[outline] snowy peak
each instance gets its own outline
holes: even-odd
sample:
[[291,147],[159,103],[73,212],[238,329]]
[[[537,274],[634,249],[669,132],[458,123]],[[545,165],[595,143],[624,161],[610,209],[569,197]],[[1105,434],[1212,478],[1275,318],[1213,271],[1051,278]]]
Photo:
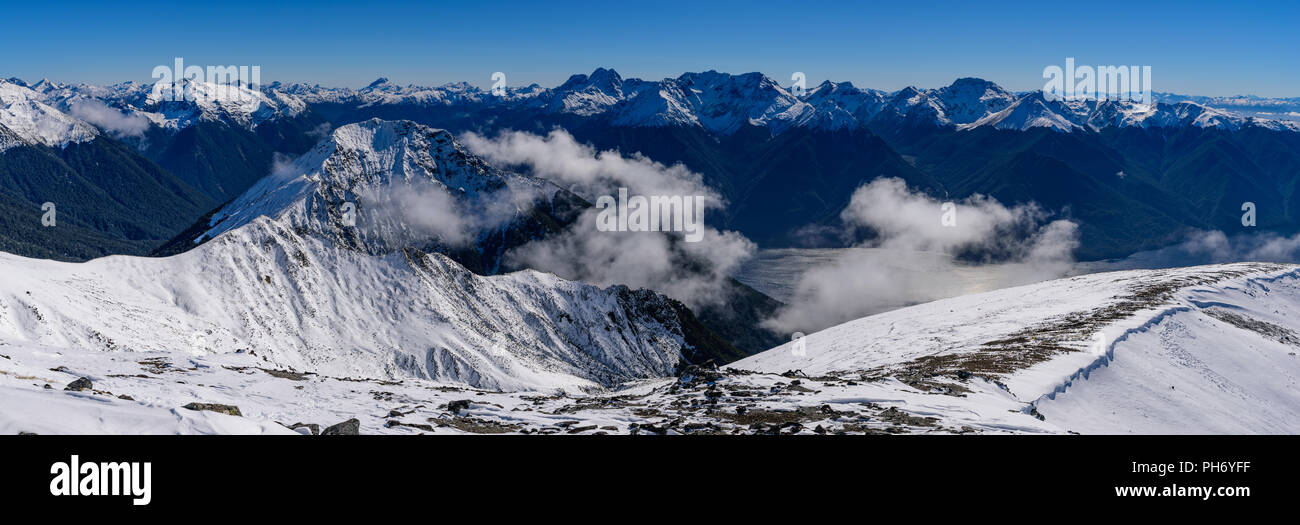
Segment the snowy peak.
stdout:
[[212,216],[208,230],[194,242],[216,237],[266,216],[321,235],[358,250],[373,253],[386,253],[409,247],[429,248],[471,241],[495,227],[501,227],[523,215],[530,201],[551,196],[559,189],[538,179],[499,171],[462,147],[449,132],[409,122],[374,119],[337,128],[328,138],[307,153],[257,182],[253,187]]
[[548,111],[556,113],[566,113],[587,116],[601,113],[618,104],[624,100],[623,80],[617,72],[611,69],[598,68],[590,75],[575,74],[564,83],[555,89],[550,102],[547,106]]
[[1028,130],[1034,128],[1044,128],[1067,133],[1083,128],[1071,119],[1073,113],[1060,101],[1049,101],[1041,91],[1028,94],[1001,111],[990,114],[962,128],[990,127],[1007,130]]
[[959,78],[949,86],[935,90],[934,95],[945,110],[944,114],[955,124],[964,124],[976,121],[992,113],[1002,111],[1016,101],[1016,96],[992,82],[976,78]]
[[589,75],[579,74],[573,75],[564,83],[555,89],[559,92],[567,92],[595,90],[612,95],[621,96],[621,88],[624,80],[614,69],[598,68]]

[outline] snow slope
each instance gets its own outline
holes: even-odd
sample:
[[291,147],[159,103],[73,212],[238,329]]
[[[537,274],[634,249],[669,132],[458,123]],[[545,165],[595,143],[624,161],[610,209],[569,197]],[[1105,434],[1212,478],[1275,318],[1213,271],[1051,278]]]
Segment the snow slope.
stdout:
[[1300,267],[1248,263],[1163,270],[1128,271],[1093,274],[932,302],[859,319],[806,336],[806,357],[792,355],[792,343],[739,361],[731,366],[765,372],[798,369],[809,375],[861,372],[950,386],[954,377],[990,380],[1024,404],[1023,411],[1042,415],[1055,431],[1100,432],[1232,432],[1241,433],[1300,432],[1300,390],[1295,389],[1300,366],[1297,356],[1300,305]]
[[[209,312],[186,319],[167,319],[139,304],[105,304],[94,296],[56,299],[71,289],[86,290],[96,276],[56,271],[43,279],[50,291],[5,298],[6,319],[26,318],[26,336],[0,338],[0,433],[282,433],[298,422],[326,425],[356,417],[363,433],[615,433],[652,434],[1204,432],[1275,433],[1300,431],[1296,315],[1300,315],[1300,267],[1262,264],[1233,264],[1175,269],[1101,273],[937,301],[859,319],[807,336],[800,352],[793,342],[724,367],[689,367],[678,377],[637,379],[607,390],[510,392],[412,375],[367,375],[374,370],[329,369],[326,363],[290,362],[273,346],[229,352],[231,338],[219,330],[186,349],[177,338],[186,332],[167,328],[198,317],[218,323]],[[86,305],[66,315],[101,319],[92,325],[102,336],[66,337],[38,327],[68,326],[64,311],[73,301]],[[354,310],[329,321],[374,329],[406,326],[413,316],[390,304],[380,310],[392,319],[353,320]],[[243,418],[180,408],[190,402],[235,404]],[[66,392],[60,388],[83,375],[95,382],[94,391]],[[170,342],[146,347],[124,327],[131,326]],[[522,275],[486,279],[498,286],[515,286]],[[142,289],[155,293],[175,287],[158,280]],[[374,291],[380,282],[364,282],[355,287]],[[495,327],[517,336],[522,326]],[[134,271],[115,267],[103,269],[127,275]]]

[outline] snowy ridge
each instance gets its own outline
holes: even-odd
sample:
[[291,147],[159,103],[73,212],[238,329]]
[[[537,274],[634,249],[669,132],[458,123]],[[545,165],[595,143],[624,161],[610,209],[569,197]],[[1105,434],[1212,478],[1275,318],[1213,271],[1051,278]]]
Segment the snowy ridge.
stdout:
[[307,109],[307,103],[299,97],[272,89],[253,90],[246,86],[222,85],[185,79],[176,84],[188,99],[172,101],[171,86],[132,82],[101,86],[82,84],[71,85],[52,83],[45,79],[31,87],[41,101],[65,113],[75,114],[78,105],[93,102],[112,108],[129,116],[143,118],[164,130],[173,131],[185,128],[199,122],[220,122],[252,130],[265,121],[298,115]]
[[[1021,412],[1042,417],[1058,431],[1117,432],[1295,432],[1300,410],[1300,394],[1293,388],[1300,371],[1296,315],[1300,315],[1300,268],[1245,263],[1176,269],[1117,272],[1088,275],[933,302],[864,318],[806,336],[806,357],[794,356],[791,343],[735,363],[734,367],[764,372],[798,369],[809,375],[850,373],[856,371],[940,385],[956,375],[994,381],[1022,403]],[[1149,384],[1168,381],[1167,392]],[[1206,420],[1204,406],[1215,407]]]
[[1296,433],[1296,353],[1300,343],[1294,319],[1300,311],[1300,270],[1292,270],[1260,276],[1239,278],[1224,286],[1198,287],[1187,291],[1177,305],[1161,310],[1141,325],[1125,330],[1109,347],[1106,353],[1033,402],[1038,411],[1070,419],[1079,431],[1115,433]]
[[505,390],[593,389],[632,379],[667,375],[680,360],[681,332],[666,298],[616,287],[605,290],[531,271],[492,277],[476,276],[445,257],[411,250],[379,256],[362,253],[305,235],[263,217],[184,254],[162,259],[114,256],[74,265],[0,254],[6,273],[0,284],[0,332],[7,344],[35,345],[48,349],[74,348],[105,352],[175,352],[196,356],[252,351],[274,366],[336,375],[378,378],[420,377],[455,384]]

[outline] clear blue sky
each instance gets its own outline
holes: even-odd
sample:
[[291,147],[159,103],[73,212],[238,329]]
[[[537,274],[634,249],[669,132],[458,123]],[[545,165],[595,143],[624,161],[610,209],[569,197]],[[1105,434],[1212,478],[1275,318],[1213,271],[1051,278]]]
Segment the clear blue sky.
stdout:
[[95,83],[150,79],[152,68],[183,56],[189,65],[261,65],[263,83],[279,80],[359,87],[382,75],[395,82],[432,85],[461,80],[488,87],[492,71],[505,71],[510,85],[557,85],[572,73],[588,73],[597,66],[613,67],[626,77],[656,79],[710,69],[735,73],[760,71],[786,84],[794,71],[806,72],[810,86],[825,79],[853,81],[856,85],[891,90],[907,86],[938,87],[962,76],[979,76],[1015,90],[1040,89],[1042,69],[1074,56],[1080,65],[1152,65],[1154,90],[1205,95],[1300,96],[1300,3],[1294,0],[1241,2],[977,2],[729,2],[624,1],[582,2],[468,1],[450,2],[401,2],[360,5],[315,1],[264,5],[255,2],[163,3],[136,2],[102,6],[78,2],[25,2],[0,9],[0,77]]

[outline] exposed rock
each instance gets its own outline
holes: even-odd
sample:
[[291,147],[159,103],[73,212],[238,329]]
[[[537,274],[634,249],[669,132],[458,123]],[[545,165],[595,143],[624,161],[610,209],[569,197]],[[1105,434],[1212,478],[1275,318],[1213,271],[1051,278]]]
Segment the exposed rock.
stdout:
[[350,419],[345,421],[331,426],[324,429],[320,435],[359,435],[359,420],[355,418]]
[[92,383],[86,376],[73,381],[66,386],[64,390],[67,391],[81,391],[90,390],[93,388]]
[[183,408],[196,411],[210,411],[235,416],[242,417],[242,414],[237,406],[212,403],[190,403],[183,406]]

